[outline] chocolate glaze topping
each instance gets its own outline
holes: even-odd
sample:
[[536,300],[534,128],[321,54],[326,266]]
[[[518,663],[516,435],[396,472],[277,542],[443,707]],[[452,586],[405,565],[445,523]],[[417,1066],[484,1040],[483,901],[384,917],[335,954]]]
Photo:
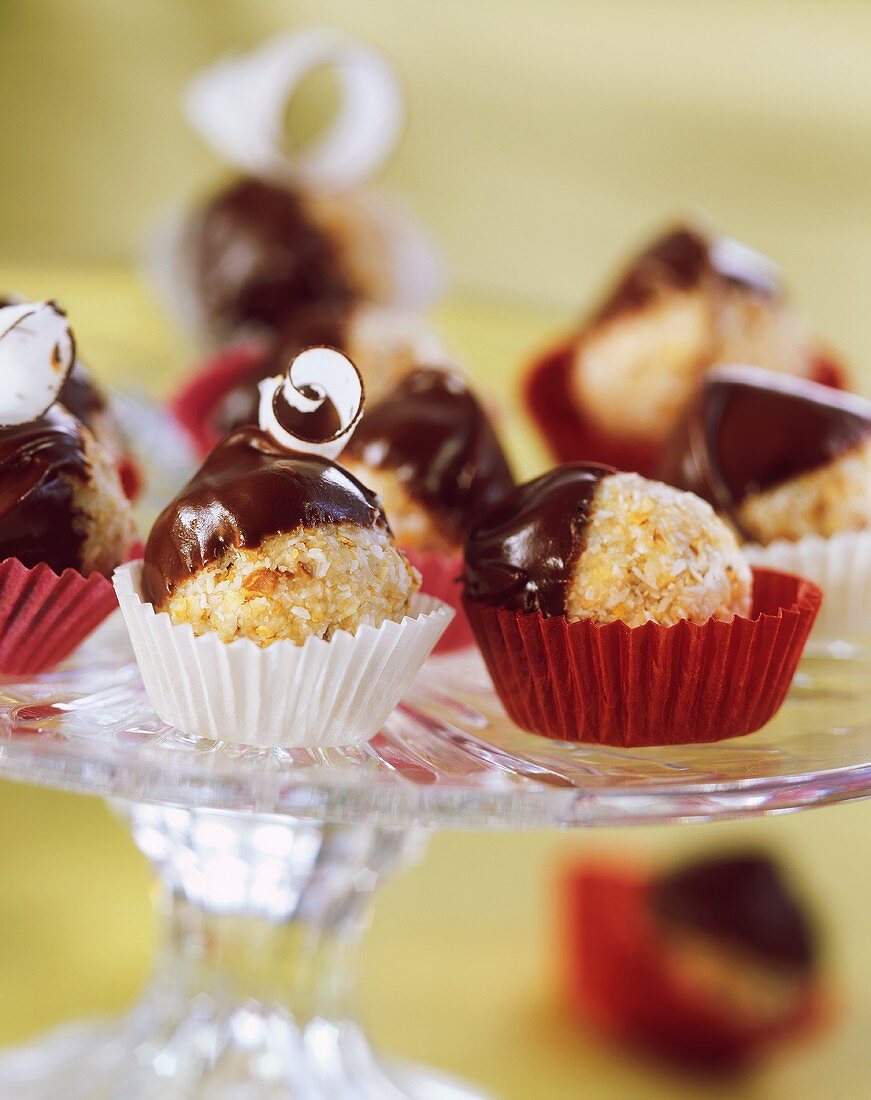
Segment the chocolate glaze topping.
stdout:
[[61,390],[57,400],[79,420],[91,428],[96,417],[107,410],[107,403],[104,395],[97,386],[89,372],[80,362],[76,360]]
[[253,368],[249,378],[229,391],[214,413],[214,427],[222,434],[240,425],[257,423],[259,402],[258,383],[263,379],[283,374],[291,362],[302,351],[311,346],[324,346],[347,352],[351,305],[347,303],[325,303],[295,311],[286,318],[278,335],[274,337],[261,362]]
[[340,432],[342,425],[338,411],[330,399],[310,385],[303,385],[299,392],[310,399],[323,398],[321,404],[310,412],[303,412],[290,405],[283,395],[281,388],[277,389],[273,397],[272,406],[276,419],[281,427],[297,438],[310,442],[322,442],[333,439]]
[[719,368],[706,376],[696,400],[664,450],[657,476],[664,481],[702,496],[737,523],[736,510],[747,496],[770,489],[800,475],[821,468],[871,436],[871,403],[854,395],[842,393],[814,383],[755,368]]
[[730,948],[748,953],[761,963],[771,967],[806,973],[814,966],[816,948],[814,935],[805,914],[787,889],[775,864],[763,855],[748,854],[713,858],[694,863],[658,878],[653,887],[652,904],[655,917],[674,930],[711,938]]
[[157,519],[146,544],[142,585],[146,599],[158,605],[185,579],[220,557],[228,547],[256,549],[270,535],[292,532],[299,528],[345,523],[363,527],[388,526],[375,495],[341,467],[323,457],[285,451],[257,427],[249,426],[234,430],[217,445],[198,472]]
[[18,558],[25,566],[34,567],[44,561],[58,573],[67,568],[81,568],[81,555],[84,533],[74,528],[73,521],[77,514],[74,498],[76,480],[83,482],[88,479],[90,470],[83,448],[83,440],[79,424],[66,410],[55,405],[36,421],[0,429],[0,558]]
[[394,471],[412,497],[431,512],[449,537],[460,544],[472,520],[514,488],[514,480],[506,458],[487,415],[461,377],[440,370],[418,369],[406,376],[389,395],[366,412],[345,450],[347,455],[373,467]]
[[688,227],[679,227],[657,239],[634,260],[592,317],[594,323],[610,320],[624,313],[641,309],[666,288],[688,291],[708,280],[719,278],[758,293],[777,294],[781,291],[780,283],[773,277],[771,267],[747,249],[726,247],[732,242],[711,240],[698,231]]
[[349,300],[356,295],[342,269],[338,249],[331,237],[312,221],[299,197],[289,189],[251,177],[243,177],[213,198],[199,214],[192,228],[193,265],[203,307],[214,325],[226,333],[247,325],[276,329],[288,314],[305,304]]
[[545,618],[565,615],[567,591],[574,565],[583,548],[593,497],[602,479],[616,472],[613,468],[596,464],[572,464],[558,467],[512,491],[473,524],[465,544],[465,592],[469,597],[523,612],[540,612]]

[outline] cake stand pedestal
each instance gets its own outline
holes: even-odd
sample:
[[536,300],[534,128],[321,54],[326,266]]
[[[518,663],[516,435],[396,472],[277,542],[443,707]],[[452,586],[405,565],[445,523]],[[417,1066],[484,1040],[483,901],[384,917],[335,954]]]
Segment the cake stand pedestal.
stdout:
[[0,685],[0,776],[104,796],[128,819],[134,839],[156,870],[166,920],[155,975],[141,1003],[119,1021],[68,1025],[31,1045],[0,1055],[0,1095],[6,1100],[415,1100],[473,1100],[482,1094],[434,1073],[395,1063],[373,1052],[357,1017],[355,991],[358,952],[378,887],[387,876],[419,855],[428,829],[444,826],[513,828],[704,820],[791,810],[866,796],[871,790],[871,657],[864,647],[804,661],[785,707],[763,732],[722,744],[634,750],[554,743],[522,733],[508,721],[475,652],[430,660],[381,733],[369,745],[351,750],[270,750],[203,740],[166,727],[150,710],[118,616],[114,616],[65,669],[31,680]]

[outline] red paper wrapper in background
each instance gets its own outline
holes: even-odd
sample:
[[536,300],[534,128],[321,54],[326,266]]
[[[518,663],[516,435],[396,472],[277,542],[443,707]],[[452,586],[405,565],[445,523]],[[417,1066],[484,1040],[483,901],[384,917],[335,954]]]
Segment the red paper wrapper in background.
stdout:
[[568,1009],[607,1037],[686,1068],[716,1073],[744,1070],[772,1045],[802,1036],[820,1025],[826,1016],[825,1000],[818,986],[811,981],[781,1018],[761,1024],[742,1019],[714,1000],[700,998],[670,959],[668,948],[656,924],[649,901],[651,878],[647,873],[602,865],[584,867],[567,877],[564,897],[565,987]]
[[447,555],[406,550],[409,560],[422,574],[421,591],[444,601],[456,611],[455,617],[435,647],[433,653],[443,653],[469,647],[474,643],[474,637],[463,607],[461,578],[464,566],[462,554]]
[[[619,470],[634,471],[646,476],[655,476],[661,448],[656,444],[615,435],[598,427],[578,406],[576,397],[572,394],[569,379],[572,368],[574,341],[570,340],[547,352],[532,365],[522,384],[524,401],[529,413],[558,462],[593,461],[613,466]],[[821,352],[815,357],[811,379],[836,389],[847,389],[846,373],[837,359],[828,353]]]
[[495,687],[511,719],[523,728],[553,739],[632,747],[719,741],[755,731],[767,723],[783,703],[822,600],[822,591],[810,581],[776,571],[753,569],[753,616],[725,622],[711,620],[701,626],[684,621],[667,628],[651,622],[632,629],[621,622],[598,624],[506,610],[464,597],[464,606]]
[[35,674],[51,669],[65,658],[118,606],[111,580],[96,572],[86,577],[74,569],[66,569],[59,576],[45,563],[29,569],[15,558],[0,562],[0,673],[7,675]]
[[200,366],[170,402],[170,410],[179,424],[187,431],[197,449],[199,457],[205,457],[221,439],[213,424],[213,417],[223,399],[238,385],[246,381],[263,360],[266,348],[262,341],[250,340],[221,350]]

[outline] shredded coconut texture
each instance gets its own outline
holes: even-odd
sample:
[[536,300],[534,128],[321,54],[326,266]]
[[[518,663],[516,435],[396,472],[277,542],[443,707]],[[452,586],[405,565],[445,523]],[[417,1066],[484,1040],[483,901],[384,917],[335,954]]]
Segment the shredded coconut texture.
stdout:
[[764,492],[746,497],[737,513],[742,528],[754,541],[765,545],[777,539],[796,541],[808,535],[831,536],[842,531],[859,531],[871,526],[871,440],[861,446],[853,449],[823,467],[800,476]]
[[218,560],[184,581],[160,606],[177,623],[189,623],[197,635],[213,630],[225,643],[244,636],[262,647],[285,638],[301,646],[310,636],[327,640],[338,630],[354,633],[362,625],[380,626],[385,620],[400,621],[409,609],[410,600],[420,584],[419,576],[385,530],[339,523],[270,536],[257,549],[231,548]]
[[740,550],[735,535],[706,502],[693,495],[633,474],[621,473],[602,479],[593,499],[583,549],[577,560],[567,598],[566,616],[571,620],[586,619],[601,623],[619,620],[634,628],[651,620],[667,627],[684,619],[700,625],[713,618],[724,620],[749,613],[751,606],[752,573]]
[[776,298],[714,283],[690,291],[664,288],[650,304],[590,326],[579,338],[570,381],[576,402],[601,427],[614,434],[658,443],[669,433],[688,404],[703,374],[714,366],[741,362],[799,375],[808,373],[813,348],[805,325],[791,306]]

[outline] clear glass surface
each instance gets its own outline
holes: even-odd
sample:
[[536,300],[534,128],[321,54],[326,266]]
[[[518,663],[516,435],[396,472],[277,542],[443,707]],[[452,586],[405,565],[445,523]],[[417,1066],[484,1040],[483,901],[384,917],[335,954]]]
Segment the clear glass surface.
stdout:
[[80,653],[71,667],[32,680],[0,684],[0,776],[131,800],[286,815],[295,819],[402,826],[546,827],[710,819],[791,809],[866,796],[871,788],[871,654],[855,646],[841,655],[805,658],[786,705],[763,732],[717,744],[632,750],[557,743],[521,732],[506,718],[479,657],[473,651],[429,660],[409,694],[370,745],[349,750],[263,749],[192,737],[164,725],[149,708],[119,617],[108,622]]
[[331,826],[267,816],[133,804],[118,807],[129,820],[135,841],[151,861],[162,885],[163,935],[153,978],[140,1004],[119,1020],[70,1024],[27,1046],[0,1056],[0,1095],[6,1100],[305,1100],[483,1100],[482,1094],[445,1076],[382,1056],[369,1043],[357,1013],[356,978],[360,942],[367,928],[375,894],[384,879],[419,853],[425,834],[366,826]]

